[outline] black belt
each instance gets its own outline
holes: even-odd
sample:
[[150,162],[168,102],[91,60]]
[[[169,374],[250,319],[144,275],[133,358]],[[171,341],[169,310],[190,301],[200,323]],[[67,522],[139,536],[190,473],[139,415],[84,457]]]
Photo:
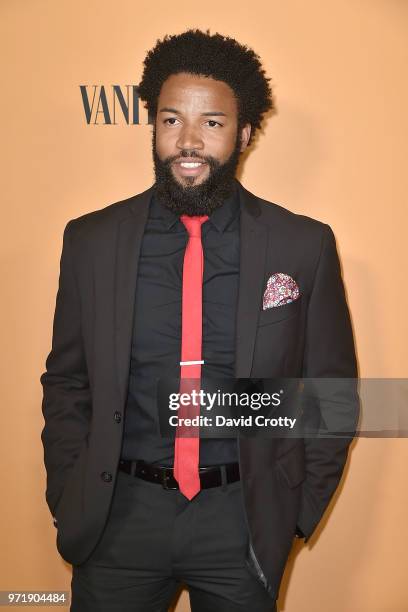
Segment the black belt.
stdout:
[[[160,484],[166,489],[175,490],[179,489],[178,483],[173,476],[173,468],[146,463],[142,460],[130,461],[132,460],[120,460],[118,469],[134,476],[150,482]],[[225,471],[225,477],[226,483],[231,483],[240,479],[239,466],[238,462],[221,465],[200,467],[199,472],[201,487],[203,489],[214,487],[222,485],[222,471]]]

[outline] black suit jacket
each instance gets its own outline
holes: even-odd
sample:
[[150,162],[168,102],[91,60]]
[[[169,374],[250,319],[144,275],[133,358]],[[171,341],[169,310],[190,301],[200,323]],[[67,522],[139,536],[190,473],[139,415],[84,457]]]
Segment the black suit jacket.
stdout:
[[[42,433],[47,480],[46,499],[58,530],[57,547],[64,560],[76,565],[87,559],[97,543],[108,516],[121,448],[130,359],[134,297],[140,247],[154,185],[143,193],[69,221],[64,232],[51,350],[46,361],[46,371],[42,374],[44,427]],[[240,281],[237,313],[235,374],[238,378],[255,377],[356,378],[357,369],[352,330],[333,232],[328,225],[258,198],[237,182],[242,206],[240,233]],[[297,525],[309,540],[341,479],[351,438],[280,438],[272,439],[241,437],[238,444],[244,503],[250,536],[247,564],[274,598],[278,597],[279,586]],[[300,288],[300,298],[286,305],[262,311],[262,298],[269,275],[282,271],[295,279]],[[359,407],[358,395],[353,393],[342,409],[352,423],[357,423]],[[337,398],[325,397],[318,407],[322,415],[329,414]]]

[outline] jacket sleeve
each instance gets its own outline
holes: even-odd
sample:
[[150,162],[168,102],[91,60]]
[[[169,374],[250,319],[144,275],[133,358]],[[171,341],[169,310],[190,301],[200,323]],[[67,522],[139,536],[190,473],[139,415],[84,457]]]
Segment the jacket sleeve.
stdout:
[[[330,226],[324,225],[321,249],[307,312],[306,333],[303,367],[303,379],[305,383],[306,397],[303,408],[303,419],[306,429],[310,426],[311,436],[305,435],[306,478],[302,485],[301,507],[298,519],[298,526],[308,540],[322,517],[340,481],[347,458],[348,449],[356,430],[360,408],[360,403],[357,391],[357,365],[353,335],[336,246],[335,238]],[[323,432],[334,432],[331,438]]]
[[46,500],[52,515],[63,491],[65,480],[79,453],[83,441],[88,435],[91,411],[91,396],[81,330],[81,315],[80,298],[75,276],[71,243],[71,232],[74,221],[70,221],[65,227],[60,265],[60,273],[53,325],[52,348],[46,360],[46,370],[41,376],[40,381],[43,387],[42,411],[45,423],[41,435],[44,451],[44,460],[47,476]]

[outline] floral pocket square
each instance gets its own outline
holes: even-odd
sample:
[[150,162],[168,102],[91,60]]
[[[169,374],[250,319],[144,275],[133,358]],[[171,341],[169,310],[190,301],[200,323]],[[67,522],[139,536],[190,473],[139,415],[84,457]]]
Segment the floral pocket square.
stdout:
[[300,293],[298,285],[290,275],[282,273],[275,273],[269,277],[263,297],[263,310],[274,307],[285,305],[295,300],[299,297]]

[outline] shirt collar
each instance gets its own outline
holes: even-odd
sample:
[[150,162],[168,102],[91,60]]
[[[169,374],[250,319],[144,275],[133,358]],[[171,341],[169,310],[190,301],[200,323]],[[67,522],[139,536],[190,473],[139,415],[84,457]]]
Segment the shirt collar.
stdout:
[[157,197],[155,191],[152,196],[151,206],[150,211],[150,218],[156,218],[161,219],[166,228],[169,229],[175,225],[178,221],[178,216],[169,209],[164,206]]
[[[236,181],[234,181],[232,191],[229,197],[224,200],[224,203],[211,214],[208,221],[221,233],[225,231],[237,214],[240,208],[240,203],[237,185]],[[151,208],[151,216],[162,219],[166,229],[171,229],[177,222],[181,223],[178,216],[174,212],[162,205],[154,192],[152,197]]]

